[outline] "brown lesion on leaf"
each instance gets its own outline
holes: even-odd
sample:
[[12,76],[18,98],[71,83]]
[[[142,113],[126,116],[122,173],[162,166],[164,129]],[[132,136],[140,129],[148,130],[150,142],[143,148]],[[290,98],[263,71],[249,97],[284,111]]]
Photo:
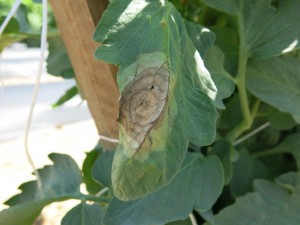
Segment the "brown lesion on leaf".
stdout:
[[149,133],[159,120],[160,117],[163,113],[167,100],[169,85],[169,72],[167,64],[166,62],[160,67],[154,67],[145,69],[140,73],[126,86],[121,95],[120,104],[120,110],[119,121],[128,135],[139,145],[134,146],[134,150],[138,150],[142,144],[147,143],[151,145],[151,138],[147,136]]
[[165,19],[164,18],[161,22],[164,28],[168,27],[167,26],[167,23]]

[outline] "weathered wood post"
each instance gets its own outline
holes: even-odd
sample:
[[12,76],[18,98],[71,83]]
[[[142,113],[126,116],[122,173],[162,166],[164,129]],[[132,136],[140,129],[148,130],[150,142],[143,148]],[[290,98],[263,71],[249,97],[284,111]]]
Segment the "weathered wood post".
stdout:
[[[78,82],[84,96],[87,101],[91,114],[95,121],[99,134],[112,138],[118,138],[118,132],[117,120],[118,116],[118,102],[119,94],[116,83],[115,76],[117,70],[114,66],[95,60],[93,56],[95,49],[99,45],[92,40],[95,27],[100,19],[103,12],[108,4],[108,0],[50,0],[60,33],[65,45],[73,67],[75,71]],[[103,140],[101,143],[104,148],[109,149],[114,149],[117,145]]]

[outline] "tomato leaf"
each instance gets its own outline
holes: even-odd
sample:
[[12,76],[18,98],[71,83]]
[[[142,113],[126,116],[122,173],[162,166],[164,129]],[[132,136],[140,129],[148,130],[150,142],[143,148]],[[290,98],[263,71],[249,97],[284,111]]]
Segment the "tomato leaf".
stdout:
[[97,194],[103,187],[95,181],[92,175],[93,168],[99,156],[100,155],[98,151],[94,149],[95,150],[89,151],[91,152],[86,153],[86,157],[83,163],[82,168],[83,178],[83,182],[85,183],[87,191],[92,194]]
[[296,0],[291,0],[281,1],[278,8],[273,7],[270,3],[270,1],[264,0],[203,0],[207,5],[230,14],[238,15],[239,23],[241,23],[241,38],[245,44],[243,48],[247,49],[249,56],[265,58],[278,55],[292,51],[300,47],[300,29],[296,29],[300,26],[300,14],[298,13],[300,6],[300,1]]
[[212,155],[205,157],[200,154],[192,154],[188,153],[186,157],[181,170],[171,182],[165,187],[141,199],[125,202],[114,198],[107,209],[104,219],[104,224],[109,225],[119,224],[117,225],[133,224],[146,225],[151,224],[162,225],[169,222],[177,220],[183,220],[189,216],[193,209],[200,211],[207,211],[215,202],[221,193],[224,185],[223,170],[222,165],[218,158]]
[[82,180],[81,172],[73,159],[66,155],[53,153],[48,156],[55,164],[48,166],[46,166],[38,171],[41,179],[42,185],[41,189],[38,188],[36,180],[25,183],[20,186],[21,193],[8,200],[5,204],[9,205],[11,207],[0,212],[0,224],[21,225],[31,225],[45,206],[53,202],[66,200],[79,193],[80,184]]
[[105,151],[107,152],[102,152],[95,162],[92,169],[92,176],[98,183],[107,187],[111,187],[112,186],[111,177],[111,172],[112,164],[114,153],[110,151]]
[[292,57],[285,57],[281,58],[276,58],[265,60],[251,60],[248,65],[247,69],[246,80],[246,84],[249,91],[255,96],[265,102],[275,107],[280,111],[290,113],[291,115],[295,115],[300,114],[300,104],[294,104],[300,101],[300,75],[300,60],[296,58]]
[[121,200],[130,200],[139,198],[155,191],[168,184],[171,180],[180,170],[189,142],[199,146],[211,144],[215,137],[215,126],[217,114],[214,104],[221,104],[221,100],[217,96],[217,90],[196,48],[188,35],[184,21],[174,6],[170,2],[155,0],[149,1],[125,0],[123,1],[112,1],[97,27],[94,36],[95,40],[102,43],[95,53],[96,58],[120,66],[118,77],[118,85],[121,93],[119,122],[120,126],[120,142],[117,148],[113,163],[112,174],[112,182],[115,195]]
[[63,42],[60,37],[61,36],[53,36],[55,37],[50,37],[48,38],[49,48],[49,54],[47,58],[47,72],[54,76],[58,76],[62,77],[66,79],[73,78],[75,77],[75,73],[71,64],[69,57],[67,53]]
[[[266,225],[264,224],[280,225],[284,224],[295,225],[299,224],[300,218],[300,200],[299,202],[300,194],[300,174],[295,172],[291,172],[280,176],[277,180],[277,184],[266,180],[256,180],[254,183],[254,192],[238,198],[234,204],[223,209],[219,214],[215,216],[215,225],[242,225],[247,224]],[[208,225],[208,223],[204,224]]]
[[83,202],[73,208],[66,214],[62,220],[61,225],[100,225],[102,224],[103,212],[101,208],[98,204],[94,204],[90,205]]
[[240,153],[239,158],[236,162],[233,163],[233,174],[232,179],[229,185],[232,196],[237,197],[245,194],[250,191],[252,191],[252,185],[254,180],[258,178],[266,178],[267,176],[267,172],[266,168],[263,163],[257,160],[252,158],[246,150],[242,150]]

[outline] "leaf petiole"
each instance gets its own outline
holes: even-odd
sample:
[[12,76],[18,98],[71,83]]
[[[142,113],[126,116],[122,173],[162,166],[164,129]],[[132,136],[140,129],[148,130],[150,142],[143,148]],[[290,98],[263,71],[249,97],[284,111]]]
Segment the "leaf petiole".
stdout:
[[76,194],[70,196],[71,198],[80,200],[85,201],[91,201],[103,203],[109,203],[111,199],[110,198],[100,197],[95,196],[91,195],[87,195],[80,193]]
[[242,133],[246,130],[247,130],[251,127],[253,120],[253,118],[249,107],[249,103],[247,94],[245,78],[246,74],[246,69],[248,58],[248,52],[244,39],[245,41],[244,34],[244,27],[242,17],[241,15],[238,15],[237,20],[238,20],[239,34],[240,40],[239,47],[239,51],[238,70],[236,78],[235,78],[239,96],[242,114],[243,114],[243,119],[227,136],[228,139],[232,142]]

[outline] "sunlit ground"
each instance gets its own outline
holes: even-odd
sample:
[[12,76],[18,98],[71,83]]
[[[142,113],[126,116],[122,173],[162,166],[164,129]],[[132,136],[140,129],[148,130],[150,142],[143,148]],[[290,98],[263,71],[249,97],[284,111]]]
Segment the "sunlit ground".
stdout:
[[[0,110],[0,177],[1,181],[0,190],[0,211],[6,207],[3,203],[9,197],[19,192],[17,188],[21,183],[34,179],[34,175],[31,175],[32,170],[26,158],[24,147],[24,131],[31,95],[30,88],[33,89],[34,78],[37,66],[38,50],[26,49],[21,50],[18,46],[17,49],[10,49],[1,56],[1,76],[5,87],[1,93]],[[96,144],[98,139],[97,132],[93,121],[90,117],[85,103],[78,106],[81,100],[79,98],[74,100],[62,108],[52,110],[51,105],[65,90],[70,85],[66,82],[66,87],[61,79],[47,75],[43,75],[43,85],[41,88],[41,95],[36,107],[36,113],[34,117],[33,126],[29,141],[30,152],[34,162],[39,168],[46,164],[51,163],[47,156],[52,152],[70,154],[80,167],[85,156],[85,152],[90,151]],[[65,203],[53,204],[43,210],[42,222],[36,224],[57,225],[68,209],[76,204],[76,201],[70,201]]]

